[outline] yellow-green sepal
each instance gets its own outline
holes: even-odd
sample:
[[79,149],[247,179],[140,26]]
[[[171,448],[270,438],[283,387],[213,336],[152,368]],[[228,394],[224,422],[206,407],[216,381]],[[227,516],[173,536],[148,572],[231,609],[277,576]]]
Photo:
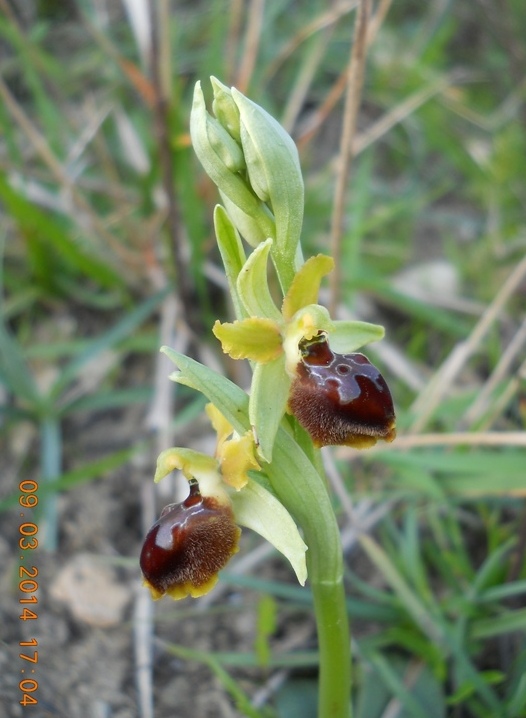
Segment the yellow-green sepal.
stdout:
[[242,491],[229,493],[233,507],[236,523],[251,529],[259,534],[268,541],[289,560],[300,584],[304,585],[307,577],[306,554],[307,548],[292,517],[282,504],[267,490],[253,479],[250,479]]
[[231,323],[222,323],[217,320],[213,327],[213,334],[221,341],[223,352],[235,359],[248,359],[252,361],[265,363],[276,359],[282,352],[282,341],[279,327],[274,320],[261,317],[251,317]]
[[282,307],[283,318],[287,321],[291,320],[295,313],[305,306],[317,303],[321,281],[323,277],[331,272],[334,267],[334,258],[321,254],[309,258],[300,268],[296,274],[292,283],[284,299]]

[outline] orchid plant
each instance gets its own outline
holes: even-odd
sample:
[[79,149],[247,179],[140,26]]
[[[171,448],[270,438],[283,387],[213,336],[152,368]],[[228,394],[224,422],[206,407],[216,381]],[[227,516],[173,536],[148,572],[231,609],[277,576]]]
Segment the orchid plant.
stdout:
[[[275,119],[241,93],[213,79],[213,115],[207,111],[200,83],[196,84],[191,119],[192,144],[201,163],[218,189],[223,203],[215,208],[214,226],[236,318],[231,324],[217,321],[212,330],[226,353],[235,359],[249,359],[253,370],[251,386],[248,393],[225,377],[168,347],[161,348],[179,369],[170,378],[200,392],[208,399],[207,413],[218,438],[214,457],[185,448],[169,448],[158,457],[156,482],[177,468],[189,480],[189,495],[183,503],[168,505],[146,536],[140,560],[145,582],[155,599],[168,595],[175,599],[206,594],[216,583],[218,573],[237,550],[241,526],[251,528],[273,544],[289,561],[301,585],[309,578],[314,598],[320,658],[319,718],[350,718],[350,639],[343,584],[343,563],[339,532],[318,447],[338,443],[366,449],[380,439],[391,442],[395,435],[395,417],[390,392],[380,372],[356,349],[383,337],[383,327],[363,322],[334,320],[317,300],[322,279],[333,267],[333,259],[323,254],[303,260],[300,242],[304,191],[297,150],[292,140]],[[280,307],[274,299],[267,276],[273,267],[281,295]]]

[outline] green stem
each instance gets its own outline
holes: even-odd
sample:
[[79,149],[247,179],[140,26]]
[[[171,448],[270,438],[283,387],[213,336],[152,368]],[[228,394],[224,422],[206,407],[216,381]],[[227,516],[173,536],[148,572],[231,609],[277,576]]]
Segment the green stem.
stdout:
[[350,636],[342,579],[327,584],[313,578],[312,583],[318,638],[320,661],[319,690],[319,718],[351,718],[350,694],[351,688],[351,673]]
[[[274,448],[273,462],[266,469],[278,497],[302,527],[308,550],[307,554],[309,578],[312,586],[317,627],[320,659],[318,718],[351,718],[351,673],[350,632],[343,583],[343,557],[339,530],[327,489],[327,483],[288,433],[280,431]],[[294,475],[294,481],[284,481],[283,472],[279,469],[286,463]]]

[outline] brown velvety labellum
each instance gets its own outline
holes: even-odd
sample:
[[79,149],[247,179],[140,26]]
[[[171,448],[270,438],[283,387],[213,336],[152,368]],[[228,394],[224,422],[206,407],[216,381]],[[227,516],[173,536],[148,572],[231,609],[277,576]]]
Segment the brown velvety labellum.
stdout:
[[379,438],[389,442],[396,437],[394,407],[389,389],[379,370],[361,353],[343,355],[332,352],[323,332],[311,340],[305,340],[299,345],[302,357],[296,369],[297,375],[292,384],[289,399],[289,407],[300,423],[309,433],[316,445],[345,445],[364,448],[374,445]]
[[238,549],[239,529],[235,524],[231,507],[212,497],[202,497],[197,481],[191,481],[190,494],[183,503],[167,505],[146,536],[140,556],[140,566],[154,597],[158,598],[167,593],[176,598],[182,598],[187,595],[198,596],[207,592],[216,582],[218,573]]

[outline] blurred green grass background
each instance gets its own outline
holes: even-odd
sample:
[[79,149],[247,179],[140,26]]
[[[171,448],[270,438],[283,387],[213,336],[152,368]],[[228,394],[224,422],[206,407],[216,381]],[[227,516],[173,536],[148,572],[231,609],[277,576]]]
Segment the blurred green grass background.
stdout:
[[[392,446],[362,455],[339,449],[332,456],[342,531],[370,567],[367,581],[348,561],[349,613],[367,624],[356,641],[356,716],[526,717],[526,455],[525,451],[526,137],[526,7],[521,0],[423,3],[381,0],[373,6],[364,86],[347,199],[341,261],[341,312],[386,324],[388,341],[370,351],[388,379],[396,400],[400,437]],[[2,482],[1,509],[11,509],[19,475],[39,471],[46,548],[56,549],[59,523],[58,493],[122,467],[138,446],[110,450],[103,458],[79,457],[76,466],[64,465],[64,433],[78,412],[100,413],[131,407],[151,408],[160,390],[155,383],[157,355],[169,317],[191,354],[224,362],[209,330],[214,320],[229,315],[210,223],[215,194],[192,153],[187,129],[194,83],[212,74],[243,91],[279,119],[298,143],[306,185],[304,254],[328,251],[344,96],[356,2],[157,2],[0,2],[0,245],[2,249],[0,348],[3,462],[11,466]],[[224,669],[237,664],[304,666],[315,664],[316,655],[305,651],[274,660],[265,647],[274,620],[266,608],[255,654],[203,655],[172,646],[177,655],[208,662],[247,715],[264,715],[267,707],[256,708]],[[285,584],[226,574],[224,583],[255,588],[285,617],[289,602],[310,605],[308,594]],[[310,687],[290,679],[274,703],[278,715],[309,715]],[[178,414],[148,425],[167,436],[191,423],[201,405],[185,393],[178,396]],[[151,382],[136,382],[126,371],[134,362],[150,366]],[[151,440],[146,426],[137,443]]]

